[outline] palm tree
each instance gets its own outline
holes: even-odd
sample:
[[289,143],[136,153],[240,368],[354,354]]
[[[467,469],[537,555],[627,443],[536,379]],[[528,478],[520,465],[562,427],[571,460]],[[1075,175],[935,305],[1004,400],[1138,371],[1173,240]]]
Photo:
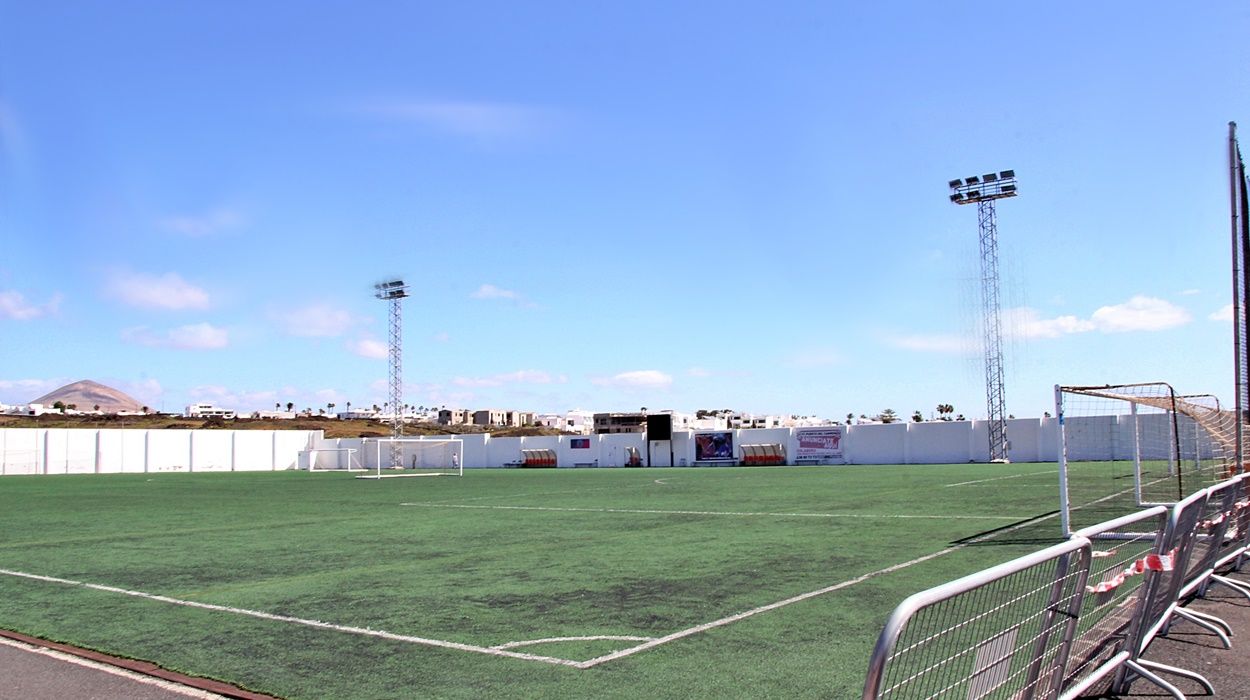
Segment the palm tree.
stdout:
[[141,411],[146,415],[148,414],[150,410],[148,406],[142,406]]
[[281,406],[280,402],[275,402],[275,411],[277,411],[281,410]]
[[846,424],[850,426],[853,422],[854,418],[854,414],[852,413],[848,413],[846,417]]
[[924,421],[923,416],[920,410],[915,410],[912,415],[912,421],[918,423]]
[[294,402],[287,402],[286,404],[286,408],[287,412],[293,412],[294,406]]
[[93,411],[97,413],[100,411],[100,405],[96,403],[93,407]]

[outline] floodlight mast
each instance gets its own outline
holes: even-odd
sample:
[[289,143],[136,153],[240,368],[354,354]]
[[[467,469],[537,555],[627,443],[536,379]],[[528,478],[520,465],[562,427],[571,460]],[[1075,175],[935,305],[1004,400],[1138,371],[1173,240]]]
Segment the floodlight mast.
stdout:
[[995,200],[1018,196],[1017,183],[1014,170],[1005,170],[1000,172],[952,180],[948,183],[951,190],[950,200],[957,205],[977,203],[980,245],[981,291],[983,323],[983,344],[986,381],[987,410],[989,417],[989,449],[991,462],[1008,462],[1009,445],[1006,430],[1005,390],[1000,297]]
[[[400,412],[402,403],[402,299],[408,296],[408,288],[400,278],[374,284],[376,298],[389,302],[388,388],[389,392],[391,436],[397,438],[402,436],[402,421]],[[390,445],[390,466],[395,469],[402,468],[402,446],[397,442],[392,441]]]

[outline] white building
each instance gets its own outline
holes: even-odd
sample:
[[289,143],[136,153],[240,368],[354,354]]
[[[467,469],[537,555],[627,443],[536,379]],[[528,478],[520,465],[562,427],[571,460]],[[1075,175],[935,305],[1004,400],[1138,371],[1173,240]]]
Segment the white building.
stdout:
[[214,418],[233,419],[237,416],[234,410],[217,407],[210,403],[197,403],[186,407],[184,415],[187,417],[204,418]]

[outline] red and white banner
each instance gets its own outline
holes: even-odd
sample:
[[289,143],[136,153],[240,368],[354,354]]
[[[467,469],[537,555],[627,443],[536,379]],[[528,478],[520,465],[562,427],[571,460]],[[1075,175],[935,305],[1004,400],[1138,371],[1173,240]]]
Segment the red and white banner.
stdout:
[[843,438],[842,427],[825,427],[823,428],[801,428],[796,430],[796,449],[795,458],[800,459],[841,459],[843,455],[842,442]]

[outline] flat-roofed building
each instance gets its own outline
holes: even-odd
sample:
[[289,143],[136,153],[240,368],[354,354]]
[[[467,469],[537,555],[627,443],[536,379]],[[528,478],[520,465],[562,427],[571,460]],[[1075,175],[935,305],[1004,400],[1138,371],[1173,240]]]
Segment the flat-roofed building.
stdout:
[[626,412],[622,413],[610,412],[608,413],[595,413],[593,417],[594,423],[594,433],[599,434],[630,433],[641,433],[646,432],[646,413],[640,412]]

